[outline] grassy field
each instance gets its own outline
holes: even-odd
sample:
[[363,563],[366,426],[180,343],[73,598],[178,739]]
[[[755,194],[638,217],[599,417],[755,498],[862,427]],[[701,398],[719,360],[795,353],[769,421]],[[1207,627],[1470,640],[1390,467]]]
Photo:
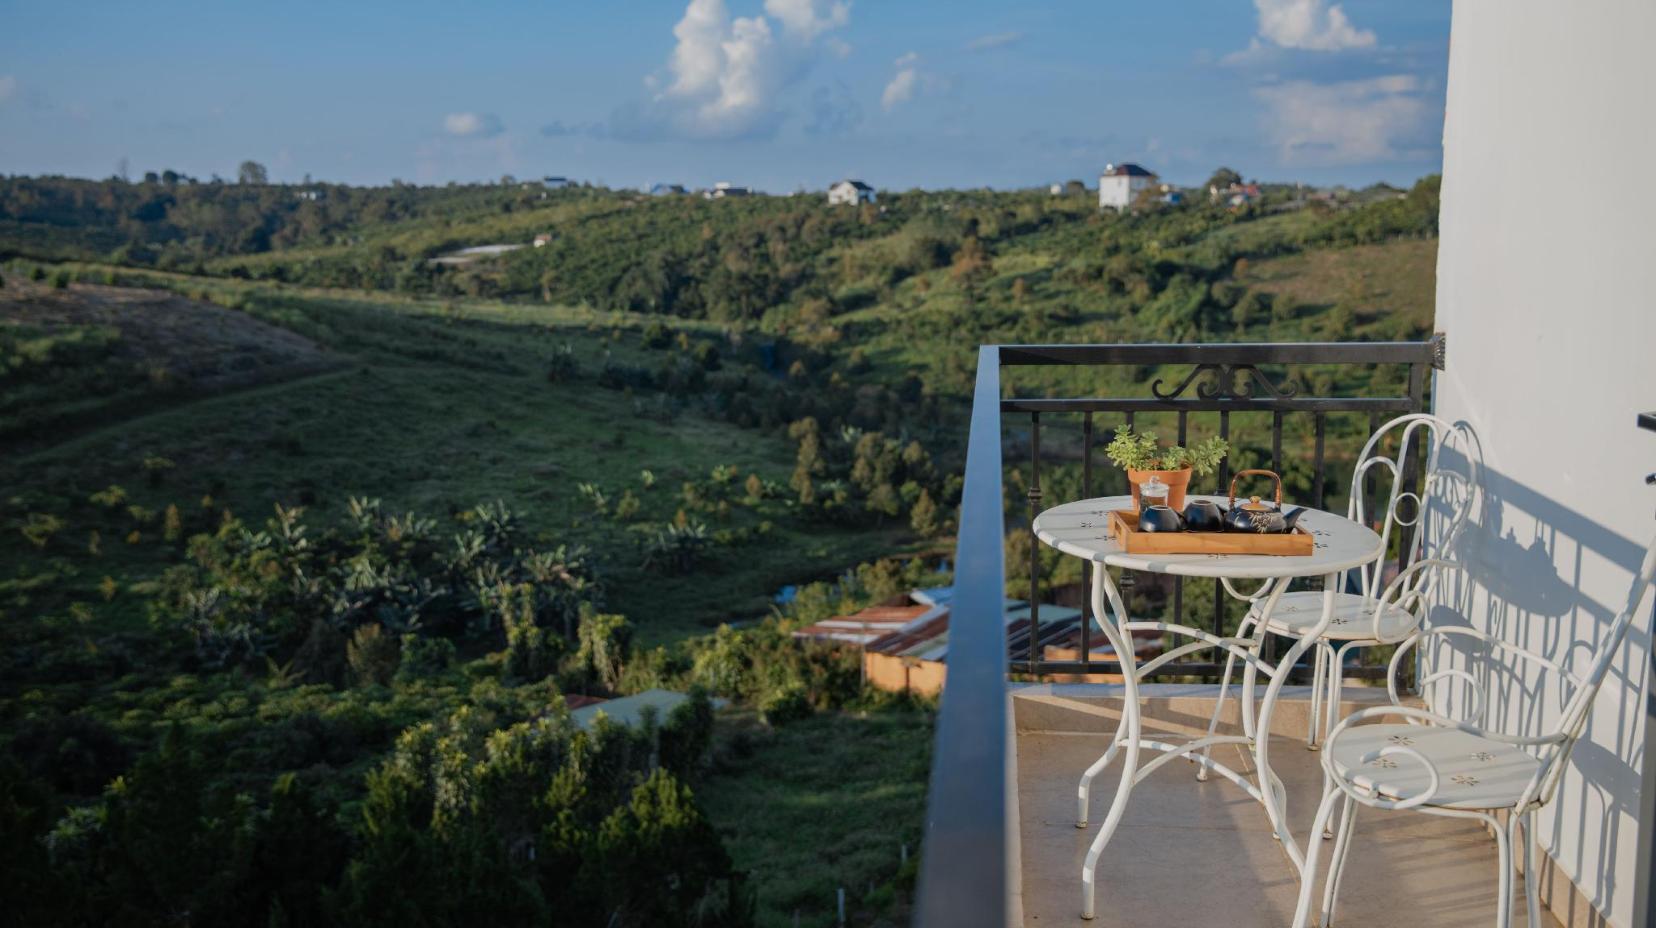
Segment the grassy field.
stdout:
[[1360,245],[1337,250],[1319,250],[1252,262],[1236,279],[1244,284],[1268,293],[1288,295],[1300,304],[1313,309],[1343,305],[1352,308],[1357,323],[1369,323],[1382,318],[1401,318],[1420,328],[1429,328],[1435,302],[1435,275],[1437,244],[1435,240],[1403,240],[1374,245]]
[[[782,498],[736,508],[710,529],[769,526],[765,543],[717,549],[689,576],[642,570],[641,539],[684,507],[683,484],[707,480],[716,466],[785,486],[793,455],[782,436],[705,418],[688,409],[663,416],[627,391],[592,388],[602,357],[645,360],[636,339],[596,328],[589,314],[468,306],[285,297],[257,304],[249,313],[324,347],[334,361],[327,373],[269,385],[219,389],[134,417],[116,395],[108,398],[107,423],[52,446],[9,457],[8,521],[22,521],[34,499],[79,498],[117,484],[135,504],[158,513],[173,504],[189,512],[204,498],[260,522],[279,505],[304,506],[320,517],[338,516],[351,496],[379,497],[389,509],[442,517],[497,498],[515,507],[536,534],[594,547],[608,568],[609,607],[631,616],[646,645],[670,641],[733,619],[765,613],[777,587],[820,577],[901,546],[899,535],[799,524]],[[624,519],[598,513],[580,484],[594,484],[612,501],[631,493],[638,508]],[[131,315],[180,310],[245,315],[176,299],[126,307]],[[570,351],[577,367],[561,383],[547,381],[551,356]],[[144,557],[111,544],[122,572],[144,571]],[[14,531],[0,545],[21,560],[33,552]],[[172,465],[149,486],[144,462],[156,458]],[[72,297],[102,299],[109,288],[76,288]],[[95,357],[87,362],[103,370],[122,362]]]
[[[930,749],[930,712],[897,707],[871,711],[825,713],[772,730],[748,715],[727,716],[718,751],[725,761],[699,794],[713,820],[717,822],[738,868],[750,872],[758,890],[759,924],[768,928],[791,928],[797,912],[799,926],[810,928],[834,924],[837,889],[844,888],[853,925],[897,925],[907,922],[899,906],[913,882],[923,822]],[[902,863],[906,845],[909,865]]]

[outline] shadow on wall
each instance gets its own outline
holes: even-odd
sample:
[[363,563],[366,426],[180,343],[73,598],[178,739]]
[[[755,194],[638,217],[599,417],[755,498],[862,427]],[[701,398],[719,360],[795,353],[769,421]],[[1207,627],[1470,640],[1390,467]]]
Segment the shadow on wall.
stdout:
[[[1465,568],[1430,618],[1433,625],[1468,625],[1552,660],[1573,673],[1584,674],[1618,614],[1646,548],[1528,486],[1490,469],[1478,460],[1479,495],[1469,527],[1456,540],[1452,557]],[[1598,695],[1583,736],[1570,756],[1569,769],[1538,833],[1542,845],[1580,882],[1595,908],[1604,911],[1617,889],[1614,861],[1624,823],[1636,821],[1643,759],[1642,721],[1653,620],[1647,615],[1634,621]],[[1462,679],[1442,678],[1421,694],[1439,711],[1509,735],[1536,736],[1558,723],[1570,688],[1543,668],[1493,661],[1470,640],[1439,639],[1440,644],[1418,658],[1430,669],[1465,669],[1478,681],[1475,688]],[[1622,586],[1610,585],[1606,576],[1620,572]],[[1466,467],[1466,460],[1452,461],[1446,452],[1447,466]],[[1559,857],[1560,847],[1574,851],[1570,858]],[[1638,504],[1656,506],[1656,494]],[[1585,591],[1589,582],[1599,599]]]

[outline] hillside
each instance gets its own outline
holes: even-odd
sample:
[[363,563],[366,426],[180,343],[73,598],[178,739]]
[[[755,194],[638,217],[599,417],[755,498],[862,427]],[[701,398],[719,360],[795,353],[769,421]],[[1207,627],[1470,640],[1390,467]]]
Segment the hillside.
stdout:
[[[0,834],[14,836],[5,893],[40,924],[145,923],[183,909],[220,924],[375,924],[489,911],[512,923],[566,911],[576,923],[681,924],[696,910],[730,923],[830,925],[836,887],[849,887],[860,922],[900,919],[921,828],[929,707],[862,689],[853,657],[794,645],[788,628],[945,578],[974,353],[977,343],[1416,338],[1430,332],[1437,185],[1338,211],[1275,198],[1237,213],[1201,204],[1124,216],[1099,215],[1087,201],[1026,193],[912,192],[883,196],[880,208],[831,209],[811,198],[697,199],[523,187],[319,189],[315,200],[292,188],[8,178],[0,189],[0,334],[7,399],[0,407],[0,723]],[[698,701],[650,735],[572,727],[563,694],[619,696],[659,685],[724,697],[728,711]],[[1022,370],[1015,385],[1023,392],[1086,393],[1161,373]],[[458,247],[521,242],[544,232],[552,242],[452,268],[428,260]],[[676,896],[640,868],[657,857],[706,862]],[[1294,371],[1317,390],[1375,389],[1389,373]],[[1331,461],[1347,453],[1366,423],[1330,420]],[[1079,483],[1071,463],[1048,473],[1056,495]],[[474,796],[464,812],[443,811],[450,795]],[[772,599],[785,584],[802,587],[786,607]]]

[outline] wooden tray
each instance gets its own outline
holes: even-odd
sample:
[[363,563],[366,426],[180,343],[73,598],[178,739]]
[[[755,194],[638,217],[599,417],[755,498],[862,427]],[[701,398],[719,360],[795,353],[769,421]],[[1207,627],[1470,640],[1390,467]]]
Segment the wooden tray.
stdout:
[[1314,537],[1297,526],[1292,532],[1281,534],[1263,534],[1225,531],[1202,532],[1146,533],[1137,530],[1139,515],[1135,510],[1113,510],[1107,515],[1111,536],[1126,552],[1137,554],[1207,554],[1308,556],[1314,554]]

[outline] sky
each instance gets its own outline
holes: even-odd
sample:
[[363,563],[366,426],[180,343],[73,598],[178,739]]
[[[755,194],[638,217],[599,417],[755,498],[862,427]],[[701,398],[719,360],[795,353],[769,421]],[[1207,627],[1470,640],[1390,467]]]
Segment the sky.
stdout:
[[1185,0],[1153,3],[1106,0],[520,0],[231,2],[0,0],[0,173],[101,177],[169,168],[199,177],[234,177],[242,160],[259,161],[276,181],[432,184],[559,175],[614,187],[731,182],[774,192],[820,188],[849,175],[884,189],[1037,186],[1076,177],[1093,184],[1106,163],[1136,161],[1174,183],[1200,184],[1221,164],[1252,179],[1330,184],[1406,183],[1439,170],[1450,13],[1447,0]]

